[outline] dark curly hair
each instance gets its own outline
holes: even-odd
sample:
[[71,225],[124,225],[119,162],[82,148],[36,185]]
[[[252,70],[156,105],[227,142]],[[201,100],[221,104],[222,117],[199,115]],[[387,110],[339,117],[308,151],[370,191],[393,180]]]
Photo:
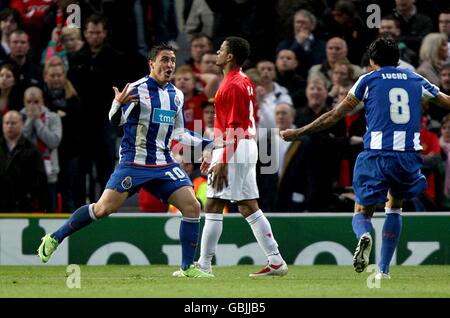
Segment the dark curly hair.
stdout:
[[400,55],[398,45],[396,41],[392,37],[388,36],[383,36],[378,38],[370,44],[368,52],[369,58],[373,60],[374,63],[382,67],[385,66],[394,66],[394,67],[398,66],[399,59]]
[[224,40],[227,42],[228,46],[228,52],[231,53],[235,57],[236,63],[238,66],[242,66],[247,59],[250,55],[250,46],[247,40],[244,39],[239,37],[228,37]]

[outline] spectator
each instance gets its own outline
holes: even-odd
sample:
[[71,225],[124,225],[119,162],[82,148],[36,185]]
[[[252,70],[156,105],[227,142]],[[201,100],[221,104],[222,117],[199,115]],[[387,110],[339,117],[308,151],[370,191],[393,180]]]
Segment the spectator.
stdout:
[[[202,108],[202,103],[208,100],[208,97],[202,92],[195,89],[196,79],[194,72],[188,65],[183,65],[176,70],[175,75],[175,86],[182,91],[185,97],[185,104],[184,108],[185,122],[186,128],[193,131],[201,131],[203,115]],[[197,124],[195,125],[196,120]]]
[[257,128],[265,128],[263,129],[259,129],[258,134],[258,140],[265,142],[270,136],[269,132],[276,127],[275,122],[275,108],[277,104],[285,103],[293,105],[292,99],[289,94],[287,89],[275,82],[276,75],[275,64],[272,62],[267,60],[259,61],[256,66],[261,78],[261,88],[263,88],[263,92],[261,97],[263,99],[257,102],[259,108],[257,114],[259,124]]
[[1,36],[0,57],[0,61],[5,60],[10,53],[9,38],[12,32],[18,29],[21,22],[19,13],[15,9],[7,8],[0,11],[0,28]]
[[400,54],[400,66],[402,63],[402,61],[410,64],[414,67],[418,67],[418,55],[411,49],[406,45],[406,43],[400,40],[401,31],[400,27],[400,23],[394,15],[388,15],[381,18],[379,31],[379,35],[385,34],[384,35],[388,34],[394,38],[398,43]]
[[205,73],[208,74],[214,74],[220,76],[222,76],[221,68],[216,65],[217,57],[217,53],[213,51],[207,51],[205,52],[204,52],[201,58],[201,61],[200,68],[203,74]]
[[23,129],[23,122],[22,117],[19,112],[12,110],[4,115],[2,124],[3,136],[0,136],[0,212],[23,212],[42,211],[41,204],[42,203],[41,190],[46,184],[46,177],[44,165],[41,155],[36,146],[24,137],[22,133]]
[[154,3],[155,35],[155,44],[163,43],[167,43],[176,49],[178,49],[178,45],[176,42],[179,32],[178,27],[177,16],[175,6],[175,0],[155,0]]
[[29,36],[31,46],[36,53],[40,54],[45,47],[45,44],[48,40],[46,29],[47,24],[45,18],[51,7],[57,3],[57,0],[35,0],[31,1],[15,0],[11,0],[10,7],[17,10],[19,13],[23,22],[23,28]]
[[[352,186],[353,176],[353,172],[357,156],[363,149],[363,136],[366,131],[366,123],[364,113],[362,110],[363,104],[361,103],[350,113],[344,117],[345,129],[345,136],[336,140],[342,144],[338,147],[342,149],[343,156],[339,168],[338,175],[339,177],[337,185],[340,190],[345,190],[346,187]],[[336,98],[337,102],[341,101],[346,97],[354,82],[350,82],[345,86],[339,86]],[[354,193],[347,193],[348,196],[353,197]],[[353,206],[353,201],[351,205]]]
[[351,63],[359,63],[368,45],[374,36],[369,29],[367,29],[359,16],[353,1],[347,0],[340,0],[335,3],[334,8],[330,13],[330,17],[326,20],[325,27],[327,38],[341,37],[347,44],[348,46],[348,58]]
[[428,16],[418,13],[415,5],[414,4],[415,0],[395,0],[395,7],[392,14],[399,20],[400,24],[401,34],[398,40],[405,43],[410,48],[417,53],[418,53],[423,38],[433,30],[433,25],[431,20]]
[[190,51],[191,55],[190,59],[185,63],[190,65],[195,74],[199,74],[202,73],[201,68],[201,59],[204,53],[212,50],[212,43],[211,39],[205,34],[201,33],[197,33],[192,36],[191,41]]
[[[79,51],[83,47],[84,43],[81,39],[81,33],[78,28],[70,27],[64,27],[61,32],[60,36],[57,35],[59,29],[55,28],[52,33],[52,37],[48,44],[47,48],[42,52],[41,61],[42,66],[52,57],[56,55],[60,57],[63,61],[66,72],[67,72],[69,68],[68,55],[72,55]],[[61,50],[56,50],[60,42],[61,46]]]
[[[302,212],[309,209],[309,200],[308,185],[312,180],[312,176],[310,167],[311,161],[307,158],[311,153],[308,149],[310,146],[310,138],[308,137],[292,142],[286,142],[276,135],[276,141],[278,144],[278,165],[277,180],[274,180],[278,186],[274,211],[279,212]],[[277,104],[275,111],[275,115],[277,128],[281,131],[286,129],[295,128],[294,122],[295,118],[295,110],[290,104]],[[274,183],[270,185],[271,192],[273,192]]]
[[441,190],[439,179],[440,177],[440,169],[442,164],[441,159],[441,149],[438,136],[429,130],[429,120],[426,115],[422,117],[420,132],[420,136],[422,148],[421,154],[422,154],[424,163],[421,170],[427,180],[427,189],[415,199],[413,201],[416,211],[437,211],[440,204],[441,198],[440,194]]
[[104,17],[93,15],[86,20],[84,34],[86,41],[82,49],[69,58],[70,69],[67,76],[75,88],[81,101],[81,116],[84,120],[83,127],[80,131],[81,139],[83,140],[80,159],[80,180],[76,181],[79,188],[76,192],[81,195],[75,199],[75,205],[85,205],[87,196],[82,193],[86,191],[86,175],[89,175],[89,201],[96,202],[98,190],[103,190],[115,164],[115,141],[117,132],[110,124],[108,117],[111,101],[114,97],[112,86],[124,87],[123,56],[106,43],[107,29],[107,21]]
[[450,113],[442,119],[441,126],[441,136],[439,140],[440,145],[442,150],[442,157],[445,161],[444,169],[445,173],[444,188],[443,193],[444,191],[443,205],[446,209],[450,208]]
[[45,169],[47,176],[47,182],[48,196],[45,207],[47,212],[55,212],[57,200],[57,182],[59,170],[58,151],[57,149],[61,141],[62,135],[62,126],[60,117],[55,113],[51,112],[44,104],[43,91],[37,87],[29,87],[24,94],[24,108],[22,112],[26,119],[23,131],[24,136],[37,146],[43,158]]
[[214,121],[215,115],[214,102],[214,98],[209,98],[208,100],[202,103],[203,117],[203,137],[207,139],[212,140],[214,139]]
[[[450,59],[450,10],[448,10],[445,12],[440,13],[439,18],[439,32],[447,35],[447,39],[448,43],[447,42],[448,55],[448,59]],[[447,61],[450,62],[450,60]]]
[[213,28],[214,20],[214,15],[210,8],[205,0],[193,0],[191,8],[187,20],[185,24],[185,31],[188,37],[188,40],[191,41],[191,38],[194,34],[199,32],[205,34],[210,38],[212,37]]
[[293,101],[293,104],[296,109],[304,106],[306,102],[305,92],[306,86],[306,82],[304,78],[296,72],[298,65],[298,61],[294,51],[287,49],[283,49],[278,52],[276,60],[276,66],[278,83],[282,86],[286,87]]
[[315,38],[313,33],[316,27],[317,21],[316,17],[311,12],[302,9],[297,11],[294,15],[293,19],[294,29],[294,35],[292,38],[284,40],[277,45],[277,52],[284,49],[288,49],[294,51],[300,64],[297,71],[303,76],[306,77],[310,68],[314,65],[323,63],[326,59],[325,50],[325,43],[323,40]]
[[438,86],[441,84],[439,74],[443,64],[444,64],[448,57],[447,44],[447,37],[442,33],[430,33],[424,37],[420,50],[420,55],[421,63],[416,72],[428,79],[432,83]]
[[202,55],[200,67],[201,73],[197,73],[196,76],[205,94],[209,98],[214,97],[217,91],[223,76],[220,69],[216,64],[217,54],[211,51],[207,51]]
[[213,40],[215,49],[219,48],[224,40],[229,36],[234,36],[241,37],[249,41],[251,49],[250,57],[247,62],[250,66],[255,65],[257,61],[264,59],[274,59],[274,49],[279,41],[279,21],[276,1],[268,0],[205,0],[214,14]]
[[21,96],[21,92],[17,84],[19,83],[19,76],[18,69],[14,65],[10,64],[5,64],[0,67],[0,116],[6,113],[10,110],[20,110],[23,105],[23,96]]
[[[310,135],[311,144],[309,157],[311,161],[311,173],[315,176],[308,184],[309,202],[308,207],[308,211],[329,211],[332,203],[332,185],[337,179],[337,174],[340,161],[342,157],[342,150],[337,142],[336,137],[341,137],[345,136],[345,125],[342,120],[337,125],[330,129],[316,133]],[[315,120],[330,109],[331,102],[328,97],[327,86],[325,79],[319,75],[308,79],[306,95],[308,101],[307,106],[300,109],[297,115],[296,126],[301,127]]]
[[[331,82],[332,72],[334,65],[337,61],[347,58],[348,49],[346,43],[342,38],[335,37],[328,40],[326,47],[326,60],[323,64],[315,65],[309,70],[308,79],[309,82],[309,77],[316,77],[317,74],[322,74],[325,79],[326,79],[327,87],[331,87]],[[353,71],[354,76],[357,77],[362,73],[362,69],[358,65],[350,64]]]
[[62,60],[58,57],[54,56],[45,64],[44,73],[44,79],[46,84],[44,88],[44,94],[47,105],[50,111],[54,112],[61,118],[62,126],[62,137],[61,142],[58,148],[58,155],[60,170],[58,177],[58,193],[61,193],[62,199],[62,211],[72,213],[75,209],[74,195],[76,175],[78,171],[81,144],[80,133],[80,123],[81,119],[80,114],[81,107],[79,98],[72,84],[66,77]]
[[26,88],[33,86],[43,87],[42,70],[39,66],[33,63],[29,57],[30,45],[28,35],[22,30],[16,30],[11,33],[9,42],[11,51],[9,56],[7,57],[6,62],[15,65],[19,69],[20,79],[19,86],[23,93]]
[[[430,130],[439,135],[440,133],[441,123],[443,119],[449,112],[449,110],[438,106],[433,103],[424,102],[424,108],[426,112],[430,117]],[[450,63],[448,63],[443,65],[440,71],[440,91],[448,95],[450,94]]]
[[152,193],[148,191],[143,188],[141,188],[139,192],[138,203],[139,201],[139,210],[143,212],[154,212],[158,213],[163,212],[167,212],[169,208],[168,204],[163,202],[159,199],[155,197]]
[[339,103],[338,97],[339,91],[341,87],[346,87],[355,82],[356,79],[353,73],[353,69],[350,63],[347,59],[343,59],[336,62],[333,67],[331,79],[332,85],[329,91],[329,96],[333,98],[333,102],[332,106],[337,105],[338,101]]

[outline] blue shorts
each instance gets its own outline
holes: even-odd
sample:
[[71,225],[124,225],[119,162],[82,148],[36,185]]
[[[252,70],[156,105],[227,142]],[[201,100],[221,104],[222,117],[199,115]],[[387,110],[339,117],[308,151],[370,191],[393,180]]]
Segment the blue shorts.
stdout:
[[142,188],[143,188],[150,192],[162,201],[166,202],[172,193],[184,186],[192,186],[192,183],[189,177],[180,167],[177,163],[161,166],[142,166],[125,163],[120,163],[111,176],[106,186],[107,189],[112,189],[122,193],[123,192],[128,192],[130,197]]
[[425,176],[421,172],[421,168],[423,164],[423,159],[421,154],[416,152],[374,151],[364,151],[358,155],[355,165],[354,172],[353,186],[358,204],[366,206],[374,205],[387,201],[388,190],[395,199],[410,199],[425,191],[427,184]]

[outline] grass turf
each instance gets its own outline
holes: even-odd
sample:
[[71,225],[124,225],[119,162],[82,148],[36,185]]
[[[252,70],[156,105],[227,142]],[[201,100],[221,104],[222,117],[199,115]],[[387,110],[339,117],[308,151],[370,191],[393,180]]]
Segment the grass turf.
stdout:
[[380,288],[367,288],[367,278],[374,273],[355,273],[352,267],[323,265],[309,266],[289,266],[289,274],[284,277],[267,277],[251,278],[247,275],[261,268],[257,266],[245,265],[221,267],[214,267],[215,279],[199,279],[175,278],[170,275],[178,268],[171,266],[129,266],[110,265],[106,266],[81,266],[81,288],[68,288],[66,284],[68,274],[65,266],[0,266],[0,297],[107,297],[183,298],[187,297],[210,298],[280,298],[331,297],[335,298],[348,297],[375,297],[379,298],[404,297],[424,297],[428,298],[441,297],[450,297],[450,266],[392,266],[392,280],[382,280]]

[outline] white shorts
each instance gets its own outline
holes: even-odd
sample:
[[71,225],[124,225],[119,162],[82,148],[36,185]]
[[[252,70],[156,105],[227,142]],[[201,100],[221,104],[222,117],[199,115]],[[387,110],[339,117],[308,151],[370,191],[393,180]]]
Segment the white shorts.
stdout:
[[[215,190],[212,186],[212,175],[210,174],[208,178],[207,198],[216,198],[225,200],[236,201],[255,199],[259,198],[259,193],[256,180],[256,165],[258,157],[258,148],[255,139],[241,139],[238,144],[237,148],[230,160],[228,164],[228,187],[224,188],[220,191]],[[211,168],[216,164],[222,156],[224,149],[222,148],[213,150],[211,162]]]

